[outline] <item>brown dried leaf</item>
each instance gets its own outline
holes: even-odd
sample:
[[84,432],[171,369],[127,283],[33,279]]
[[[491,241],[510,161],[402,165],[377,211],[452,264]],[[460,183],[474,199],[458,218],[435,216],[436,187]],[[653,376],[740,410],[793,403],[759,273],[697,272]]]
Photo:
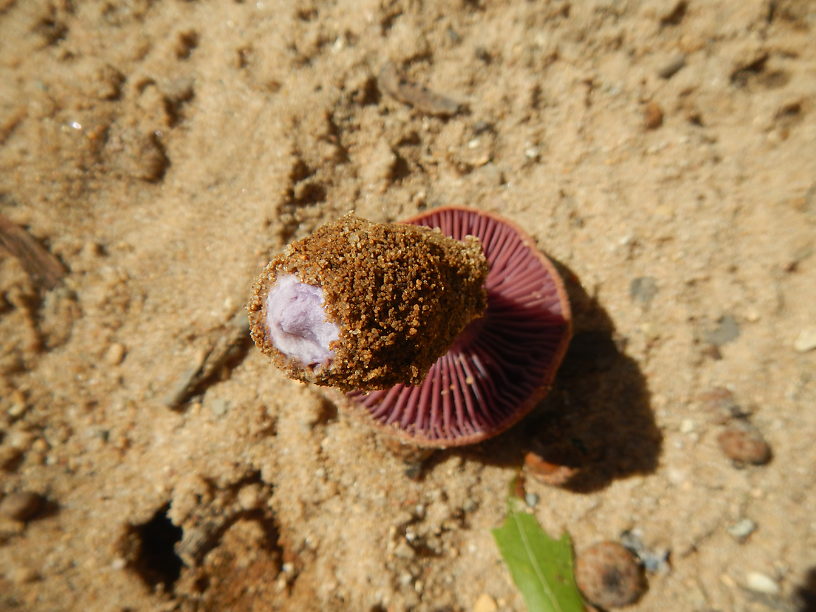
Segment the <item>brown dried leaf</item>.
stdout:
[[57,258],[41,245],[25,230],[0,213],[0,251],[4,251],[17,258],[34,283],[45,290],[53,289],[67,273],[66,267]]
[[393,63],[387,62],[378,75],[378,85],[380,89],[395,99],[409,105],[426,114],[442,116],[452,116],[463,110],[463,106],[452,99],[436,93],[421,85],[408,81],[398,73]]

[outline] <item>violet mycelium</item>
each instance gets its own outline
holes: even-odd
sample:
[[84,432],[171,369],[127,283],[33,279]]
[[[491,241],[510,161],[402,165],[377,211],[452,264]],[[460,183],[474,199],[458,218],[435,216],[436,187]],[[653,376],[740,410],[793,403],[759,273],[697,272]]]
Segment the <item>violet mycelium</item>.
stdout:
[[338,389],[333,395],[344,406],[404,441],[420,446],[443,447],[474,443],[502,432],[522,418],[549,389],[570,339],[571,317],[566,292],[554,266],[522,230],[495,215],[464,208],[438,208],[402,223],[375,224],[349,214],[318,229],[313,235],[293,243],[267,265],[255,285],[248,307],[253,340],[290,377]]

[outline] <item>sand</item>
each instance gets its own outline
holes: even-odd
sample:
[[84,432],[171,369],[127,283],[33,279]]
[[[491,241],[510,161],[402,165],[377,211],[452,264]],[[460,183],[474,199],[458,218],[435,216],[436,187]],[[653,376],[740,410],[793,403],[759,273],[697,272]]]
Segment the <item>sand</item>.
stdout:
[[[0,608],[26,610],[525,610],[489,532],[503,520],[507,487],[531,447],[567,445],[584,461],[577,475],[561,488],[526,479],[527,498],[538,521],[553,535],[568,530],[579,552],[599,540],[637,540],[652,563],[648,591],[631,610],[805,610],[816,598],[816,410],[816,256],[816,2],[800,1],[372,2],[0,0],[0,211],[58,259],[68,272],[53,289],[28,274],[19,258],[0,254],[0,493],[37,492],[43,504],[23,520],[0,516]],[[336,409],[317,389],[285,378],[247,339],[245,307],[253,281],[282,246],[349,211],[377,222],[400,220],[441,205],[465,205],[501,214],[525,229],[563,268],[574,310],[576,334],[552,393],[521,424],[491,441],[406,464],[370,429]],[[724,387],[773,449],[767,466],[734,465],[718,448],[726,405],[702,394]]]

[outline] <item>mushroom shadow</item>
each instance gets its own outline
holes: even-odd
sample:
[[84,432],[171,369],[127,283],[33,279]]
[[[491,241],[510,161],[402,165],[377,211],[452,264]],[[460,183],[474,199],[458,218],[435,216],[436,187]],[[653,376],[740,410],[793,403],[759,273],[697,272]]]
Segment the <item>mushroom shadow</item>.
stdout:
[[533,451],[550,464],[573,468],[574,474],[561,486],[575,492],[588,493],[605,488],[613,481],[638,474],[649,474],[656,470],[662,447],[662,435],[656,424],[650,405],[650,394],[644,377],[636,361],[625,353],[626,339],[617,334],[612,320],[596,298],[587,294],[576,275],[561,262],[554,262],[565,283],[573,314],[573,337],[551,391],[530,414],[507,432],[478,446],[447,451],[495,465],[520,466],[527,451]]
[[816,612],[816,565],[808,570],[804,583],[797,588],[795,594],[795,602],[797,612]]

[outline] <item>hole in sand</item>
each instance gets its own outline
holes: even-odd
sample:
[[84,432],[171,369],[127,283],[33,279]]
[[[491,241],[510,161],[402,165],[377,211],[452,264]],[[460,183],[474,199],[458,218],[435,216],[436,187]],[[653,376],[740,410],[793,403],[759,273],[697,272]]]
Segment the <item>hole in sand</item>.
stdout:
[[142,524],[134,525],[133,529],[138,539],[139,548],[134,569],[147,584],[154,588],[161,585],[165,591],[169,592],[180,575],[183,563],[175,551],[175,544],[182,539],[182,529],[174,525],[167,515],[169,504],[158,510],[150,520]]

